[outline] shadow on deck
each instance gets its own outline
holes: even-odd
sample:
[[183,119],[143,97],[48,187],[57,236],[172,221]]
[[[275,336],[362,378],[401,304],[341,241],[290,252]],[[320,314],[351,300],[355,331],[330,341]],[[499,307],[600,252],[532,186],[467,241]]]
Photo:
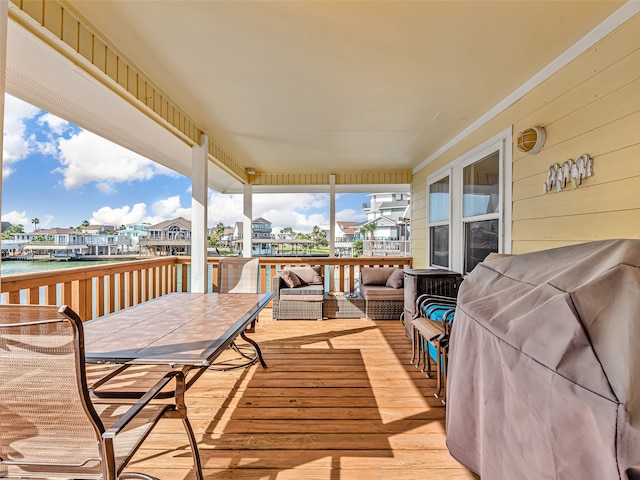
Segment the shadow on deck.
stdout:
[[[199,443],[205,477],[210,480],[243,479],[347,480],[356,479],[469,479],[478,478],[453,459],[446,448],[444,428],[445,408],[434,396],[435,383],[409,363],[411,346],[399,321],[336,320],[314,321],[273,321],[269,308],[262,313],[255,333],[250,336],[259,341],[268,365],[266,370],[255,364],[248,369],[224,372],[208,370],[187,393],[189,413]],[[177,420],[163,420],[138,452],[129,470],[142,471],[166,480],[194,479],[187,440]]]

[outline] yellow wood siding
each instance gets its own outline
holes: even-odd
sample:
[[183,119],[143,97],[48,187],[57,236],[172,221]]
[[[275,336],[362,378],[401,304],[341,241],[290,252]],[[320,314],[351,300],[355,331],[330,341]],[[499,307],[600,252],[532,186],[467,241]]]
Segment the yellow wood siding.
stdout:
[[[636,16],[574,60],[493,119],[415,174],[413,186],[413,242],[414,268],[426,266],[426,209],[416,202],[426,203],[426,178],[430,174],[464,154],[512,124],[514,139],[519,132],[531,126],[544,126],[547,133],[546,145],[538,155],[526,155],[512,147],[513,163],[512,253],[522,253],[607,238],[640,238],[640,65],[640,16]],[[550,165],[579,157],[588,153],[594,160],[594,176],[588,179],[577,189],[570,187],[559,193],[555,187],[550,194],[544,194],[542,188]]]
[[[412,174],[410,170],[396,170],[392,171],[372,171],[342,172],[335,172],[335,185],[401,184],[410,184],[412,180]],[[253,185],[329,185],[331,172],[323,173],[281,173],[257,172],[254,178]]]

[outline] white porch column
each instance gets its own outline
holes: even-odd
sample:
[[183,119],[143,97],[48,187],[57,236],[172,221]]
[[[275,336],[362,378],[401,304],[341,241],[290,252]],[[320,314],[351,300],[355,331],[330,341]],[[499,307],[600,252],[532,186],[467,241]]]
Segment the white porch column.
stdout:
[[[0,172],[2,172],[3,166],[4,111],[5,95],[6,67],[7,38],[8,20],[8,0],[0,0],[0,133],[3,133],[0,136]],[[2,210],[1,206],[2,190],[2,183],[0,180],[0,213]]]
[[201,135],[201,145],[192,147],[192,213],[191,262],[191,293],[208,293],[208,269],[207,262],[208,230],[207,226],[208,202],[208,139],[206,135]]
[[244,197],[243,210],[243,244],[242,249],[243,257],[252,257],[252,235],[253,237],[252,228],[252,185],[247,183],[248,184],[243,184],[243,193]]
[[330,257],[335,257],[335,235],[336,231],[335,218],[335,175],[331,173],[330,178],[330,236],[329,253]]
[[[331,173],[330,178],[330,232],[329,255],[331,257],[335,257],[335,236],[336,232],[335,223],[335,175]],[[331,265],[329,268],[330,275],[329,282],[329,287],[330,291],[335,291],[335,266]]]

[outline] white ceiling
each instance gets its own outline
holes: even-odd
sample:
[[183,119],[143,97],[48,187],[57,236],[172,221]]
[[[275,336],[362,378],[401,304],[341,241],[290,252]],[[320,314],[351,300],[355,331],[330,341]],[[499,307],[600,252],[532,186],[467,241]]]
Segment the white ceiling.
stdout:
[[[246,167],[262,172],[325,172],[413,169],[577,42],[625,2],[606,1],[200,1],[71,0],[67,3],[151,79],[205,131]],[[15,24],[9,32],[8,67],[67,98],[51,111],[188,175],[191,158],[186,146],[167,137],[141,115],[73,66],[46,66],[50,74],[42,75],[43,64],[13,47],[30,48],[39,42],[17,33]],[[237,190],[238,184],[215,168],[210,176],[212,187],[222,191]],[[86,120],[80,123],[64,102],[73,102],[110,133],[106,134]],[[9,75],[6,90],[24,98],[30,90]],[[46,109],[46,95],[25,99]],[[63,58],[50,58],[46,61],[65,63]]]

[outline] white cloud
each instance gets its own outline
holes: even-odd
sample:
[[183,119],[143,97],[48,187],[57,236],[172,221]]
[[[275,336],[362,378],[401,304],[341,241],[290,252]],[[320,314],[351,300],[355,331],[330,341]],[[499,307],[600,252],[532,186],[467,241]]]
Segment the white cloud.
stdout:
[[38,123],[42,125],[46,125],[51,132],[56,135],[62,135],[67,129],[71,127],[70,121],[69,122],[49,113],[46,113],[38,118]]
[[2,215],[1,220],[10,223],[13,225],[23,225],[25,228],[29,223],[30,221],[26,214],[26,211],[19,212],[15,211],[12,211]]
[[182,207],[179,194],[166,199],[155,202],[152,204],[151,209],[154,214],[162,220],[159,221],[181,217],[190,220],[191,218],[191,208],[186,208]]
[[[282,228],[290,227],[297,232],[309,232],[316,224],[321,228],[328,228],[329,204],[329,194],[312,194],[253,194],[253,218],[263,217],[272,223],[274,232],[279,232]],[[220,222],[227,226],[232,226],[243,219],[243,196],[239,194],[235,195],[224,195],[213,191],[209,197],[209,225],[214,226]],[[317,209],[324,209],[327,213],[309,212]]]
[[157,175],[170,175],[177,176],[178,174],[165,167],[96,135],[87,131],[83,130],[67,139],[61,137],[58,141],[61,167],[56,170],[64,175],[63,184],[67,189],[76,189],[95,181],[101,191],[114,191],[113,184],[126,182],[150,180]]
[[[254,204],[253,209],[254,217],[262,217],[272,222],[273,232],[279,232],[282,228],[290,227],[296,232],[309,232],[316,225],[323,229],[329,229],[329,206],[330,198],[329,194],[299,193],[301,194],[266,194],[254,195]],[[322,211],[308,212],[317,209]]]
[[35,117],[41,110],[12,96],[7,94],[5,98],[4,130],[3,141],[3,167],[2,171],[3,179],[8,178],[14,170],[12,165],[17,162],[26,158],[34,147],[34,139],[26,136],[26,127],[23,120]]
[[53,215],[46,214],[48,215],[44,215],[40,221],[38,228],[47,228],[52,227],[52,223],[54,219]]
[[237,222],[242,221],[243,217],[243,195],[237,194],[236,195],[222,194],[214,191],[210,191],[208,209],[208,222],[210,226],[214,226],[221,222],[226,226],[232,226]]
[[[297,232],[310,232],[315,225],[323,229],[329,229],[329,219],[328,194],[260,194],[253,197],[253,218],[262,217],[272,222],[274,232],[279,232],[282,228],[290,227]],[[147,223],[154,224],[179,217],[191,220],[191,208],[182,205],[180,196],[176,195],[157,201],[151,205],[149,215],[145,203],[138,203],[132,208],[126,206],[115,208],[105,206],[94,212],[90,223],[119,225],[130,223]],[[243,219],[243,194],[221,194],[212,190],[209,194],[208,217],[208,226],[213,227],[221,222],[226,226],[232,226]],[[335,213],[337,219],[360,221],[367,219],[365,215],[350,209]],[[318,206],[321,210],[317,211]]]
[[191,209],[182,207],[180,203],[180,197],[176,195],[153,203],[150,210],[153,214],[149,215],[146,203],[137,203],[131,207],[127,205],[117,208],[106,206],[100,208],[92,213],[91,224],[96,224],[115,225],[147,223],[154,225],[163,221],[179,217],[183,217],[189,220],[191,216]]
[[147,207],[145,203],[136,203],[133,207],[125,206],[119,208],[103,207],[92,213],[93,217],[89,220],[91,224],[108,225],[114,225],[119,226],[125,224],[135,224],[145,222],[147,218]]
[[357,211],[353,209],[345,209],[336,212],[336,221],[353,221],[362,222],[367,219],[367,215],[362,211]]
[[[262,217],[272,222],[272,226],[275,233],[286,227],[290,227],[296,232],[310,232],[314,226],[318,226],[322,229],[329,229],[329,208],[330,198],[329,194],[299,193],[301,194],[254,194],[253,199],[253,218]],[[209,226],[215,226],[219,221],[228,226],[233,226],[235,222],[243,220],[243,196],[239,194],[235,195],[224,195],[213,191],[209,196]],[[345,209],[336,212],[336,221],[363,221],[367,219],[364,212],[351,209]]]
[[116,190],[111,184],[104,182],[97,182],[96,184],[96,188],[102,192],[106,194],[112,194],[117,192],[117,188]]

